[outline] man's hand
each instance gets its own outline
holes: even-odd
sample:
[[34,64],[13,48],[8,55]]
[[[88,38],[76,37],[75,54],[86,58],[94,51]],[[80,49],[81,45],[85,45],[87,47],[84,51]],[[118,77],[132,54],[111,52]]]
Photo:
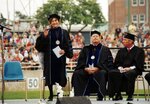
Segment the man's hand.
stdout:
[[129,67],[124,67],[126,68],[121,67],[117,68],[120,70],[120,73],[128,72],[128,71],[132,69]]
[[87,67],[89,68],[85,68],[85,71],[89,74],[93,74],[97,72],[98,70],[99,72],[99,68],[95,67],[89,67],[91,68]]
[[129,72],[127,71],[131,70],[130,67],[126,67],[124,68],[125,72]]
[[64,55],[65,53],[65,51],[64,50],[60,50],[59,53],[60,55]]

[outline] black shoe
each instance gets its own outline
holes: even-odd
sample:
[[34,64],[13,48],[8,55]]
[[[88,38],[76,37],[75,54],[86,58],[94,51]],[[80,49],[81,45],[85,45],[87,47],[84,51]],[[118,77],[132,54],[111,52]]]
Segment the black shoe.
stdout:
[[114,95],[109,95],[109,100],[113,100],[114,99]]
[[49,96],[48,99],[48,101],[53,101],[53,96]]
[[103,97],[97,97],[97,101],[103,101]]
[[103,101],[103,96],[100,94],[98,94],[97,97],[97,101]]
[[133,96],[131,95],[132,96],[128,96],[127,101],[133,101]]
[[122,94],[116,94],[115,98],[113,98],[114,101],[121,100],[124,98],[120,95]]

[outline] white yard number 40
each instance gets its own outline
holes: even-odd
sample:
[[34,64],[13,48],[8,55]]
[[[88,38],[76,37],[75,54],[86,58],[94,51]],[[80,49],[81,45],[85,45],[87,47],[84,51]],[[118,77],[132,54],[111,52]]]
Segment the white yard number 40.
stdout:
[[38,89],[39,87],[39,78],[33,77],[32,78],[28,78],[27,81],[28,89]]

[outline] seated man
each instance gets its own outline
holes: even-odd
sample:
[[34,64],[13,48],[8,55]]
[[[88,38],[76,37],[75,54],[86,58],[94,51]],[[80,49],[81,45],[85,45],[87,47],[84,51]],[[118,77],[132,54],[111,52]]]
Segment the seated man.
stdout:
[[114,97],[113,100],[122,100],[121,91],[124,90],[127,94],[128,96],[127,101],[132,101],[133,99],[134,89],[135,81],[138,75],[141,75],[143,70],[144,70],[144,51],[143,49],[138,47],[134,45],[135,36],[133,34],[127,33],[124,37],[122,42],[125,47],[120,49],[117,54],[115,60],[114,64],[117,70],[113,71],[112,70],[109,74],[108,80],[109,82],[108,87],[109,85],[109,96],[112,97],[115,95],[115,99]]
[[106,88],[107,76],[107,72],[113,69],[113,58],[111,53],[108,47],[104,46],[100,43],[102,37],[100,33],[101,32],[96,31],[92,31],[91,34],[91,42],[93,43],[88,46],[85,46],[81,51],[79,56],[77,65],[75,70],[73,74],[72,81],[72,85],[74,88],[74,92],[75,96],[83,96],[88,95],[87,92],[87,91],[90,93],[87,88],[88,88],[89,81],[90,82],[92,81],[96,84],[91,84],[90,87],[95,87],[94,85],[98,86],[97,91],[98,96],[97,100],[103,100],[106,94]]
[[145,79],[146,79],[149,85],[150,85],[150,72],[145,75]]

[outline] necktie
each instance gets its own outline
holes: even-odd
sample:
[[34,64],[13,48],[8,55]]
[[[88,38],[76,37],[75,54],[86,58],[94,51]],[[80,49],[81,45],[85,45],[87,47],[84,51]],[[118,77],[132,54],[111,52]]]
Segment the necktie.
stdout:
[[128,50],[129,53],[131,49],[130,48],[126,49]]

